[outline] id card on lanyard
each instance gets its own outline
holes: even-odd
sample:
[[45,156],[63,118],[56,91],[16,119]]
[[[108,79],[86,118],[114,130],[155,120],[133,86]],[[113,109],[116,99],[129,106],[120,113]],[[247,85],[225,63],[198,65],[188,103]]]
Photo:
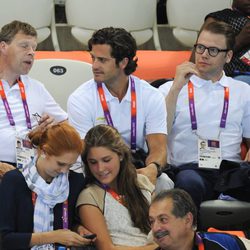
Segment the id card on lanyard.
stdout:
[[[131,77],[130,76],[131,86],[131,151],[136,151],[136,107],[136,96],[135,83],[133,78]],[[102,85],[102,83],[97,83],[97,88],[100,100],[103,110],[106,121],[108,125],[114,127],[111,115],[109,110]]]
[[[31,145],[29,141],[26,137],[26,135],[18,135],[16,130],[15,147],[16,145],[16,157],[17,169],[18,167],[21,171],[22,169],[24,164],[31,160],[34,155],[34,150]],[[23,105],[26,121],[27,127],[29,130],[32,129],[30,115],[26,97],[24,85],[22,81],[18,79],[19,80],[17,80]],[[15,123],[9,104],[4,90],[2,81],[0,81],[0,93],[5,109],[10,125],[11,126],[15,129],[16,124]]]
[[204,168],[219,169],[221,162],[221,153],[220,140],[209,140],[203,139],[199,137],[198,140],[198,146],[199,164],[199,168]]
[[[219,138],[217,139],[208,139],[200,138],[197,134],[198,138],[198,162],[199,168],[204,168],[219,169],[222,158],[221,156],[221,152],[220,133],[219,134]],[[192,130],[195,132],[197,131],[197,122],[195,110],[194,93],[194,89],[193,85],[191,81],[189,81],[188,86],[188,92],[189,106],[191,125]],[[228,87],[224,87],[224,102],[223,109],[221,117],[220,125],[220,129],[224,129],[226,127],[226,123],[229,105],[229,89]]]
[[34,149],[30,141],[25,135],[23,136],[17,135],[16,138],[16,166],[19,170],[23,170],[23,168],[29,161],[33,159],[35,154]]

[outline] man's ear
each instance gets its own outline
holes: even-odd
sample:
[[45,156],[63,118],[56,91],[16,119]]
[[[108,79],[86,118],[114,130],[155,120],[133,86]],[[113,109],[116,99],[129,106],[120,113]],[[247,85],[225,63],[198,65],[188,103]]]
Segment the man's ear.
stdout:
[[231,60],[233,56],[233,51],[231,50],[229,50],[226,55],[226,63],[229,63]]
[[188,228],[192,228],[193,226],[193,214],[190,212],[188,212],[185,217],[187,217],[185,219],[186,225]]
[[122,59],[119,63],[120,67],[123,69],[125,69],[129,61],[130,60],[126,57]]
[[1,41],[0,44],[0,49],[1,53],[5,53],[4,52],[7,47],[7,43],[3,41]]

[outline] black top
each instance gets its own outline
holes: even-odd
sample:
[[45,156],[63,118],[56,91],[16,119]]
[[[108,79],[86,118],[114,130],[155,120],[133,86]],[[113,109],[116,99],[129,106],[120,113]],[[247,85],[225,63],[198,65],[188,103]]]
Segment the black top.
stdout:
[[[2,243],[4,249],[19,249],[26,250],[30,249],[29,244],[31,239],[31,235],[33,231],[33,219],[34,207],[32,203],[32,192],[28,187],[22,174],[19,170],[12,170],[5,174],[0,185],[0,231],[2,235]],[[68,201],[69,229],[72,229],[77,222],[75,205],[79,194],[83,188],[84,184],[84,178],[82,174],[76,173],[70,170],[69,179],[69,196]],[[61,229],[63,228],[62,219],[62,202],[54,207],[54,230]]]

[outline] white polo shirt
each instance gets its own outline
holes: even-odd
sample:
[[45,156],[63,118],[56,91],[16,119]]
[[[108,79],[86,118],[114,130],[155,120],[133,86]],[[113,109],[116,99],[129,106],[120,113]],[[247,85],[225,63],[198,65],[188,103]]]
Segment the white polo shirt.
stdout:
[[[224,75],[223,77],[216,83],[198,78],[197,76],[192,76],[191,80],[194,86],[194,93],[195,109],[198,129],[197,130],[197,134],[192,131],[190,118],[188,96],[188,89],[186,84],[180,92],[178,97],[174,121],[172,130],[168,137],[168,161],[169,163],[177,166],[188,163],[198,163],[198,142],[197,144],[198,135],[206,139],[213,139],[217,138],[220,130],[220,123],[224,101],[224,87],[229,87],[229,108],[226,123],[226,128],[221,130],[221,142],[222,158],[227,160],[236,161],[240,161],[240,145],[243,137],[250,138],[250,86],[244,82],[238,81]],[[173,82],[168,82],[159,87],[159,89],[166,97]]]
[[[6,81],[2,80],[3,86],[5,91],[6,97],[10,107],[16,126],[14,127],[10,125],[1,97],[0,98],[0,161],[16,162],[15,138],[16,132],[23,133],[28,132],[23,104],[18,84],[13,85],[10,89],[9,85]],[[67,115],[60,107],[55,101],[45,88],[43,84],[36,80],[32,79],[26,75],[22,75],[21,78],[25,88],[25,92],[30,115],[31,122],[33,127],[37,125],[37,120],[31,115],[37,113],[41,115],[45,113],[55,118],[56,121],[62,121],[67,119]]]
[[[137,147],[143,148],[145,145],[145,135],[157,133],[167,134],[166,125],[166,110],[164,97],[160,92],[148,83],[133,76],[135,82],[137,109],[137,120],[136,143]],[[83,84],[71,94],[68,100],[68,106],[69,122],[77,129],[81,136],[81,138],[85,138],[86,133],[94,126],[100,124],[107,124],[97,89],[97,85],[93,79]],[[130,145],[131,127],[131,83],[129,80],[129,86],[126,94],[121,102],[109,92],[104,83],[102,84],[107,103],[112,119],[114,125],[122,135],[128,145]]]

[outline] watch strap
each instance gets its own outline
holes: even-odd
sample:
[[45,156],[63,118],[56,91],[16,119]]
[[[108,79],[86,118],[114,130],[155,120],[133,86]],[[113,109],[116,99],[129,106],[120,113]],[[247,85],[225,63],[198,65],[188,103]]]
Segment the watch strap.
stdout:
[[161,165],[159,163],[155,162],[152,162],[148,165],[153,164],[156,166],[157,170],[157,177],[159,177],[162,173]]

